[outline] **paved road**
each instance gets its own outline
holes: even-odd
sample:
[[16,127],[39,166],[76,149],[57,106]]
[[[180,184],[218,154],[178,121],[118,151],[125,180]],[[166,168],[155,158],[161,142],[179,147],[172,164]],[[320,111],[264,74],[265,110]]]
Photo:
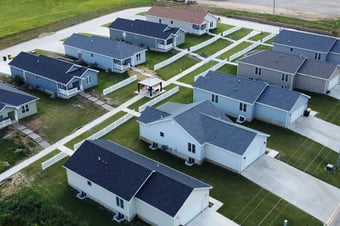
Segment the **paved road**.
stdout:
[[300,117],[293,123],[287,128],[297,133],[323,145],[329,148],[334,151],[339,152],[340,150],[340,127],[318,118],[313,116],[307,117]]
[[198,4],[204,4],[213,5],[224,8],[229,8],[239,10],[243,10],[255,12],[267,13],[272,14],[273,10],[274,1],[275,1],[275,10],[276,14],[292,15],[301,18],[313,19],[330,18],[340,18],[340,1],[336,0],[298,0],[300,1],[293,0],[198,0]]
[[247,168],[242,174],[244,176],[255,183],[268,190],[320,220],[320,221],[325,222],[329,219],[340,201],[340,190],[337,188],[326,183],[276,159],[264,155]]

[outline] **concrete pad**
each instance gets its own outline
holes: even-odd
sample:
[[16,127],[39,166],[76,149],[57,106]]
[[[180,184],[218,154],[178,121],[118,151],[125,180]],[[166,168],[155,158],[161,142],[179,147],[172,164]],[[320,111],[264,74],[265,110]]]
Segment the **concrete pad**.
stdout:
[[308,117],[301,117],[298,119],[287,128],[295,132],[313,140],[339,153],[340,147],[340,127],[318,118],[316,117],[310,116]]
[[209,208],[208,208],[201,213],[195,218],[190,222],[186,225],[189,226],[234,226],[239,226],[236,223],[220,214]]
[[24,134],[28,135],[33,133],[33,131],[27,128],[24,129],[20,131],[24,133]]
[[268,190],[292,204],[303,210],[323,222],[327,222],[340,201],[340,193],[339,189],[324,182],[291,166],[276,159],[271,158],[266,155],[264,155],[257,160],[245,170],[242,173],[242,175],[255,183]]
[[34,140],[41,138],[41,136],[35,133],[31,133],[30,135],[29,133],[29,137]]
[[46,141],[44,140],[38,143],[41,147],[45,149],[46,148],[50,146],[50,144]]
[[25,128],[26,130],[26,127],[20,124],[19,124],[15,123],[17,124],[13,124],[16,129],[20,131],[24,130]]
[[340,100],[340,84],[337,85],[333,87],[328,95],[339,100]]
[[95,102],[96,104],[101,106],[101,105],[105,104],[103,101],[99,100]]
[[94,102],[98,101],[98,99],[94,97],[93,98],[92,96],[88,98],[89,100]]
[[112,111],[114,108],[115,110],[115,108],[107,104],[104,104],[100,107],[102,107],[106,110],[108,111]]

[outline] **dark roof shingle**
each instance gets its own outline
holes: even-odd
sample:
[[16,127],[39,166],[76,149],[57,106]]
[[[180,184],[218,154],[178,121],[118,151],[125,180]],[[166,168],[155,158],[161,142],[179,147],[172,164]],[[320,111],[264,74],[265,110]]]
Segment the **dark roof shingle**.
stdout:
[[62,60],[41,55],[30,54],[30,53],[21,52],[8,64],[21,69],[41,76],[60,83],[65,84],[71,81],[74,76],[80,77],[88,68],[78,65]]
[[261,94],[267,85],[266,83],[254,81],[249,79],[234,76],[225,74],[220,72],[213,71],[209,71],[204,77],[199,77],[192,86],[198,88],[205,90],[224,96],[228,97],[245,102],[253,104]]
[[28,103],[38,99],[38,98],[34,96],[24,92],[0,83],[0,108],[1,110],[4,106],[9,105],[17,107],[26,103]]
[[274,45],[279,44],[294,47],[305,49],[312,50],[320,52],[328,53],[336,42],[336,38],[331,36],[322,35],[314,33],[310,33],[301,31],[290,30],[284,29],[282,30],[281,30],[279,34],[274,41]]
[[[77,173],[95,183],[103,187],[126,200],[130,200],[134,195],[144,201],[154,206],[169,215],[174,216],[190,194],[193,189],[200,188],[206,188],[210,190],[211,186],[207,184],[168,167],[160,163],[145,157],[137,153],[112,142],[104,140],[89,140],[84,142],[71,158],[65,163],[65,167]],[[176,188],[181,190],[173,190],[166,192],[170,188]]]
[[167,39],[172,36],[176,34],[179,30],[179,28],[172,28],[166,25],[137,19],[136,20],[132,20],[120,18],[118,18],[114,21],[113,21],[109,28],[133,33],[151,37],[161,39]]
[[260,67],[268,68],[274,70],[276,70],[295,75],[305,60],[305,58],[289,54],[277,52],[275,52],[271,50],[261,50],[263,51],[258,51],[243,58],[239,60],[239,63],[245,63],[253,65]]
[[298,73],[301,74],[307,75],[323,79],[329,79],[337,68],[338,68],[337,64],[332,63],[328,62],[320,61],[313,59],[307,59],[301,67]]
[[137,53],[145,50],[144,48],[136,46],[126,43],[114,40],[111,40],[107,38],[97,36],[93,36],[89,37],[84,35],[78,34],[72,34],[72,36],[67,39],[64,43],[64,45],[73,47],[100,54],[111,57],[117,59],[123,59],[134,56]]

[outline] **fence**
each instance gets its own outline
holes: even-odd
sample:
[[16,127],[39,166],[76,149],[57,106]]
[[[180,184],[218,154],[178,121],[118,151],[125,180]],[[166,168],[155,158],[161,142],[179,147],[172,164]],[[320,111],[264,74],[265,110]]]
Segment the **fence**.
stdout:
[[129,78],[122,81],[116,84],[104,89],[103,91],[103,95],[106,95],[110,93],[116,91],[114,90],[120,89],[120,88],[129,84],[137,80],[137,76],[136,75],[129,77]]
[[207,46],[221,38],[221,36],[219,35],[217,35],[212,38],[201,43],[196,45],[189,48],[190,52],[193,52],[206,46]]
[[181,51],[175,55],[159,63],[154,65],[154,69],[155,71],[160,69],[161,68],[166,66],[171,63],[172,63],[182,57],[188,53],[188,51],[186,50],[182,50],[184,51]]
[[272,33],[262,39],[262,42],[266,42],[271,39],[275,37],[277,35],[274,33]]
[[220,61],[219,63],[213,66],[207,70],[201,73],[194,77],[194,81],[196,81],[200,76],[204,76],[210,71],[215,71],[221,67],[225,64],[226,64],[226,61]]
[[223,37],[235,32],[241,29],[241,27],[234,27],[230,29],[223,32],[222,31],[222,35]]
[[45,161],[41,164],[42,168],[42,170],[44,170],[49,167],[56,163],[67,156],[69,155],[67,154],[66,153],[61,151],[61,152],[49,159]]
[[7,119],[0,122],[0,129],[1,129],[7,126],[12,124],[12,123],[11,119]]
[[139,112],[140,112],[144,111],[147,106],[152,106],[157,103],[165,99],[178,92],[179,91],[179,87],[177,86],[175,87],[163,94],[155,98],[150,101],[139,107]]
[[[105,135],[113,130],[133,117],[135,116],[131,114],[126,114],[114,122],[107,126],[101,130],[95,133],[87,138],[85,139],[92,140],[97,139]],[[77,150],[84,141],[84,140],[74,145],[74,150]]]

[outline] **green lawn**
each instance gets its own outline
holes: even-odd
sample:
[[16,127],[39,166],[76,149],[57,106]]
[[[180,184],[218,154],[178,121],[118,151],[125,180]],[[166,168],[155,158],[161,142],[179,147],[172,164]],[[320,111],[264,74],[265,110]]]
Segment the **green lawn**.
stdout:
[[190,67],[194,65],[199,62],[197,60],[189,56],[184,56],[176,61],[158,70],[157,69],[157,73],[163,80],[167,80],[176,75],[180,73]]
[[256,121],[246,124],[246,125],[263,132],[270,134],[267,145],[270,148],[280,151],[280,155],[279,159],[301,170],[337,187],[340,187],[340,178],[338,173],[331,174],[325,171],[325,166],[329,163],[335,164],[338,154],[335,152],[305,137],[295,133],[289,130],[266,123],[254,120]]
[[178,52],[176,50],[172,50],[166,53],[157,52],[153,51],[147,51],[146,54],[146,61],[144,65],[149,68],[152,69],[153,69],[154,65],[163,61],[177,54]]
[[98,85],[86,91],[98,97],[102,96],[103,90],[104,89],[109,87],[125,79],[129,78],[129,74],[128,76],[127,72],[123,73],[120,73],[106,72],[102,70],[100,70],[100,72],[98,74]]
[[250,38],[250,40],[257,41],[262,40],[262,39],[270,34],[269,32],[261,32],[261,33],[254,36]]
[[249,34],[252,30],[250,29],[245,28],[241,28],[240,30],[234,32],[227,36],[225,37],[227,37],[234,40],[238,40]]
[[225,204],[217,211],[242,225],[274,225],[282,225],[283,219],[288,219],[292,225],[323,225],[319,221],[290,204],[239,175],[222,168],[206,162],[199,166],[188,167],[184,164],[184,160],[178,158],[165,152],[157,151],[153,151],[149,149],[147,144],[139,140],[139,133],[138,124],[135,119],[131,119],[125,124],[108,134],[104,139],[108,139],[130,148],[146,156],[156,160],[187,174],[199,179],[212,185],[211,196],[219,200]]
[[228,51],[224,53],[219,56],[220,59],[227,59],[232,55],[246,48],[252,44],[247,42],[243,42],[241,43]]
[[147,97],[143,97],[143,98],[136,102],[128,106],[129,109],[137,111],[139,110],[139,107],[151,100],[151,99]]
[[20,161],[37,152],[41,149],[38,145],[25,135],[22,133],[17,131],[11,127],[7,127],[0,130],[0,168],[0,173],[6,170],[14,165]]
[[309,107],[313,110],[319,112],[316,116],[322,119],[337,125],[340,126],[340,100],[338,100],[332,97],[326,95],[313,93],[302,91],[302,92],[307,94],[308,95],[312,97],[309,101]]
[[267,41],[265,42],[269,44],[273,44],[273,43],[276,38],[277,37],[274,37],[272,38]]
[[118,113],[107,119],[101,123],[94,127],[77,137],[68,142],[65,146],[73,150],[75,144],[76,144],[87,138],[97,132],[104,128],[110,124],[114,122],[127,113],[123,112],[118,112]]
[[137,92],[137,86],[138,82],[136,81],[129,84],[107,95],[102,97],[108,104],[114,106],[118,106],[122,104],[136,95],[135,92],[136,90]]
[[[185,104],[192,103],[193,101],[193,93],[192,89],[184,87],[179,87],[179,91],[173,95],[166,99],[156,104],[155,103],[155,107],[159,106],[168,102],[176,102]],[[175,86],[173,85],[169,86],[167,86],[168,91],[169,90]]]
[[202,73],[207,70],[213,66],[217,64],[217,62],[213,61],[209,61],[209,62],[203,65],[197,69],[183,77],[178,81],[183,82],[189,84],[193,84],[194,82],[194,77],[201,73]]
[[130,0],[126,1],[118,0],[113,1],[107,0],[93,0],[83,1],[75,0],[61,1],[47,0],[43,1],[37,0],[30,0],[21,2],[6,0],[0,1],[1,15],[0,17],[1,21],[1,29],[0,38],[18,33],[19,32],[32,29],[68,19],[81,15],[91,18],[99,15],[96,14],[101,14],[108,13],[115,10],[146,5],[150,5],[154,2],[150,0]]
[[199,36],[190,34],[186,34],[185,39],[185,43],[184,43],[178,47],[184,49],[189,48],[196,45],[209,39],[213,37],[211,36],[206,34]]
[[47,140],[52,143],[68,135],[74,131],[92,120],[105,113],[105,110],[88,102],[77,96],[72,98],[68,100],[60,99],[61,98],[51,99],[49,95],[39,91],[33,90],[24,90],[38,97],[39,99],[37,107],[39,112],[28,119],[21,120],[23,124],[29,124],[28,127],[36,131],[41,135]]
[[230,45],[231,43],[231,42],[224,39],[220,39],[207,46],[196,51],[196,53],[201,55],[204,56],[208,56],[212,55],[218,51]]
[[212,33],[217,34],[219,34],[230,29],[234,27],[234,26],[228,24],[218,23],[217,25],[217,29],[213,30]]
[[224,66],[218,69],[218,71],[233,75],[237,75],[237,66],[232,65],[228,64],[225,64]]
[[258,46],[254,49],[251,51],[261,50],[265,50],[272,49],[272,47],[263,45],[260,45]]

